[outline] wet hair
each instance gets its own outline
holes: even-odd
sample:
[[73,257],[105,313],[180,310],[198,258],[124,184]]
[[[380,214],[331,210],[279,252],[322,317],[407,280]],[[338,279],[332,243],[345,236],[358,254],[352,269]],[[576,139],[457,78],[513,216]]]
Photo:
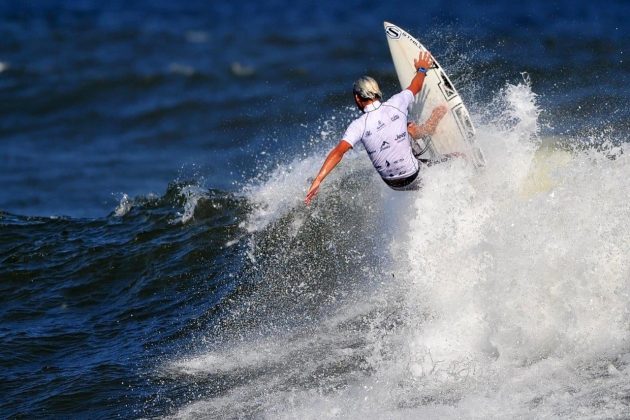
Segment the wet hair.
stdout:
[[375,79],[369,76],[363,76],[356,80],[353,86],[353,93],[357,95],[363,99],[382,99],[382,94],[378,84]]

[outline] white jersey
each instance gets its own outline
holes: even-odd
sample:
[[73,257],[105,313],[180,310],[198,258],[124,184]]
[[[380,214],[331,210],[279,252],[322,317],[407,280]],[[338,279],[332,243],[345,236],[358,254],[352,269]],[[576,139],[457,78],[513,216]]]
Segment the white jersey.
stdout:
[[413,93],[407,89],[391,97],[388,101],[382,103],[375,101],[364,108],[364,114],[352,122],[347,129],[342,139],[354,147],[361,140],[375,168],[384,179],[396,179],[408,177],[418,171],[419,165],[413,154],[407,131],[407,123],[408,109],[414,98]]

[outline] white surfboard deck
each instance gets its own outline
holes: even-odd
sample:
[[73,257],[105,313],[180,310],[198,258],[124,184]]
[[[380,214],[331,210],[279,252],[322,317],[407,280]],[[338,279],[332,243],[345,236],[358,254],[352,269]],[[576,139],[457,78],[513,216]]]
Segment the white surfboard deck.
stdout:
[[[434,64],[427,72],[422,89],[416,97],[410,111],[409,120],[421,125],[429,118],[434,108],[442,104],[448,106],[448,112],[440,121],[433,135],[419,142],[422,149],[426,149],[419,158],[433,161],[439,160],[446,155],[454,153],[464,154],[477,168],[485,165],[485,160],[482,152],[475,140],[475,130],[467,109],[452,83],[434,56]],[[415,75],[414,59],[418,58],[420,51],[428,51],[419,41],[397,26],[388,22],[384,22],[385,32],[395,68],[398,76],[401,88],[406,89]]]

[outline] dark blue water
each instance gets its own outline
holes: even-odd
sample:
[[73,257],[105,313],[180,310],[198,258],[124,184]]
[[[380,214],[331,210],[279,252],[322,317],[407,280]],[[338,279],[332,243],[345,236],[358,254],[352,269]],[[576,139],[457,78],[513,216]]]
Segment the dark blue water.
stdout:
[[[475,417],[476,396],[489,394],[487,416],[501,416],[505,407],[522,407],[511,415],[596,416],[623,418],[630,413],[628,305],[628,227],[628,133],[630,129],[630,3],[623,1],[429,2],[322,1],[311,4],[278,2],[54,1],[0,3],[0,417],[139,417],[168,416],[209,418],[354,415]],[[366,72],[379,80],[387,97],[399,89],[381,24],[386,20],[401,26],[425,43],[450,73],[474,117],[489,164],[487,180],[474,184],[493,199],[476,216],[497,212],[496,224],[478,232],[474,255],[493,255],[477,269],[480,284],[492,277],[487,270],[515,257],[531,258],[532,273],[548,280],[580,276],[566,268],[584,263],[582,284],[602,284],[568,302],[550,301],[539,313],[552,313],[550,341],[503,336],[488,340],[518,366],[560,366],[582,375],[567,382],[543,377],[551,386],[523,401],[506,397],[520,392],[499,388],[506,364],[489,365],[475,354],[455,357],[485,366],[474,386],[444,385],[443,377],[411,389],[406,375],[383,381],[384,364],[403,359],[395,349],[415,347],[413,326],[438,317],[441,306],[424,296],[426,309],[407,305],[398,290],[382,286],[401,276],[393,267],[411,266],[390,253],[393,227],[415,231],[386,216],[393,199],[383,190],[361,154],[355,154],[321,201],[309,210],[300,204],[312,175],[355,114],[350,91],[353,80]],[[523,209],[520,192],[506,199],[498,196],[509,184],[522,193],[528,166],[544,150],[546,167],[571,158],[591,163],[578,172],[530,167],[536,191],[557,186],[547,197],[582,197],[578,203],[564,202],[524,224],[523,235],[548,221],[551,231],[540,232],[540,247],[558,237],[566,238],[541,261],[495,233],[513,228],[507,208]],[[585,326],[579,318],[590,296],[599,296],[602,324]],[[430,229],[415,236],[439,238],[431,249],[446,247],[449,235]],[[346,404],[368,398],[383,404],[383,412]],[[488,331],[529,331],[525,326],[495,322]],[[511,338],[531,350],[522,354],[505,349]],[[534,129],[521,126],[535,101]],[[594,337],[601,325],[610,325],[615,337]],[[389,386],[365,395],[355,389],[375,389],[374,378]],[[427,270],[423,278],[449,279],[445,272]],[[582,207],[597,191],[605,196],[590,207]],[[471,221],[454,221],[460,232],[472,229]],[[563,283],[544,295],[577,289]],[[604,266],[588,262],[600,249]],[[576,222],[562,228],[558,213]],[[570,235],[591,231],[591,242]],[[408,339],[390,340],[390,331]],[[501,287],[490,288],[507,300]],[[519,272],[516,260],[507,271]],[[476,318],[493,319],[492,312]]]

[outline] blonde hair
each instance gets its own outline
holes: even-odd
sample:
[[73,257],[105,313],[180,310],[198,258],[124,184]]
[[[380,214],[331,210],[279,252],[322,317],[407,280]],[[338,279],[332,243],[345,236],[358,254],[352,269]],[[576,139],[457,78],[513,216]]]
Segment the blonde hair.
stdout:
[[382,94],[380,88],[376,80],[369,76],[362,76],[354,82],[353,89],[353,93],[364,99],[382,99]]

